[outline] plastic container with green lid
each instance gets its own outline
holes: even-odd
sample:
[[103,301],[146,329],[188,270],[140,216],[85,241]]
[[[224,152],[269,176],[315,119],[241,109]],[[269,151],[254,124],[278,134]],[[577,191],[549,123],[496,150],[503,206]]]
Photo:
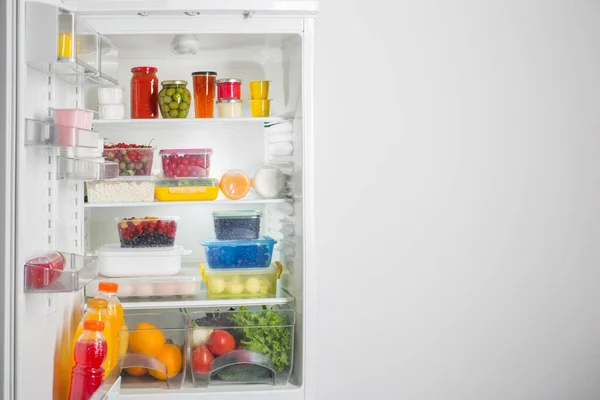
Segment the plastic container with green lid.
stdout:
[[257,210],[244,210],[240,211],[217,211],[213,212],[214,226],[217,240],[253,240],[258,239],[260,230],[260,223],[262,216],[262,212]]
[[168,179],[160,179],[155,182],[155,196],[158,201],[191,201],[214,200],[218,197],[219,189],[219,181],[215,178],[187,178],[175,179],[172,178]]

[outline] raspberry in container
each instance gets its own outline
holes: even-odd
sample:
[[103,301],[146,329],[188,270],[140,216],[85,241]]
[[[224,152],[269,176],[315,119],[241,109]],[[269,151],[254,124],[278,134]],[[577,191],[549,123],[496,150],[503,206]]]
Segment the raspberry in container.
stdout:
[[207,148],[201,149],[166,149],[160,150],[159,154],[161,158],[161,167],[163,175],[169,178],[202,178],[209,177],[210,173],[210,167],[211,157],[213,153],[212,149]]
[[144,145],[119,143],[117,144],[104,146],[103,156],[109,161],[119,163],[119,176],[147,176],[151,175],[155,147],[148,145]]
[[116,218],[119,235],[122,248],[164,247],[174,247],[175,239],[179,217],[145,217],[143,218],[126,218],[124,219]]

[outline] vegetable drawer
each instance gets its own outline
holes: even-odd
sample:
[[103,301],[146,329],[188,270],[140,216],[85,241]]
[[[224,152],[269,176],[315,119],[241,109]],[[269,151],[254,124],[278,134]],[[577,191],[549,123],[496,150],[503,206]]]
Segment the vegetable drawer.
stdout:
[[226,268],[265,268],[270,265],[274,246],[277,242],[268,236],[262,236],[258,239],[254,240],[233,240],[221,241],[213,238],[205,239],[201,242],[205,249],[206,259],[209,267],[213,269]]
[[218,312],[219,310],[188,312],[190,329],[190,362],[192,378],[195,386],[200,387],[216,384],[234,384],[267,383],[275,385],[284,385],[289,381],[292,371],[293,357],[295,314],[293,310],[281,308],[263,309],[259,307],[240,307],[239,310]]
[[275,296],[277,292],[277,281],[280,277],[282,272],[282,266],[280,262],[276,262],[268,268],[262,269],[253,268],[229,269],[212,269],[201,265],[202,276],[206,284],[208,297],[218,299],[229,298],[233,299],[271,297]]

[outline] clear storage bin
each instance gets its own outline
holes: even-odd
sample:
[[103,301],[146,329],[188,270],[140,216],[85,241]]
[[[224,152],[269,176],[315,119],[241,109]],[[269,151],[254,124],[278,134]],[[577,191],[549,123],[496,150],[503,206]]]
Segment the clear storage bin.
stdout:
[[121,177],[113,179],[103,180],[98,180],[86,182],[87,198],[87,203],[103,203],[126,202],[152,202],[154,199],[154,177],[150,176],[132,176],[128,177]]
[[205,249],[206,259],[209,267],[214,269],[225,268],[265,268],[270,265],[274,246],[277,242],[268,236],[263,236],[256,240],[240,240],[220,241],[213,238],[207,239],[203,239],[201,243]]
[[282,273],[282,266],[280,262],[276,262],[266,269],[248,268],[211,269],[201,264],[202,277],[206,283],[208,297],[218,299],[266,298],[276,296],[277,290],[277,281],[280,277]]
[[105,146],[103,156],[109,161],[119,163],[119,176],[147,176],[151,175],[152,167],[153,163],[154,147],[149,146],[145,147],[138,147],[134,148],[130,147],[125,148],[113,147],[109,147]]
[[206,200],[210,201],[214,200],[218,197],[219,189],[219,181],[215,178],[197,178],[185,179],[187,178],[177,179],[160,179],[156,181],[155,194],[156,199],[160,201],[199,201]]
[[121,248],[119,244],[106,244],[96,251],[98,259],[98,270],[101,275],[108,277],[122,277],[167,276],[174,275],[180,272],[182,256],[192,253],[186,250],[181,246],[176,246],[169,248]]
[[260,230],[260,223],[262,216],[262,211],[250,210],[248,211],[217,211],[213,212],[214,225],[215,233],[217,240],[249,240],[258,239]]
[[186,314],[177,312],[132,313],[126,312],[124,316],[124,326],[120,333],[120,360],[123,368],[121,372],[122,379],[121,388],[161,388],[176,389],[180,388],[185,380],[187,364],[188,332],[188,320]]
[[[202,279],[198,269],[194,268],[183,268],[180,272],[172,276],[158,277],[150,277],[146,276],[140,277],[114,278],[101,278],[101,282],[113,282],[119,285],[117,296],[120,298],[133,298],[140,297],[144,298],[163,297],[168,297],[179,298],[193,296],[200,292]],[[97,285],[91,284],[86,289],[86,294],[89,298],[97,296]]]
[[194,385],[198,387],[205,387],[215,384],[244,384],[267,383],[275,385],[286,385],[292,373],[293,359],[295,315],[293,310],[281,308],[273,308],[265,310],[259,307],[247,307],[249,308],[231,311],[208,310],[188,313],[190,320],[190,371]]

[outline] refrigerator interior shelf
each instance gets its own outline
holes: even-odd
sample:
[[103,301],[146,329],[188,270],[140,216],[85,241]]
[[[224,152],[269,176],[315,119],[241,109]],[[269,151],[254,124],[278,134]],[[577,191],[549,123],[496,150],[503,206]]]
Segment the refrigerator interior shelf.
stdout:
[[211,206],[216,205],[221,206],[234,205],[253,205],[268,204],[293,203],[295,199],[287,198],[264,199],[254,198],[235,200],[224,199],[209,201],[165,201],[141,202],[119,203],[85,203],[84,207],[89,208],[103,208],[140,207],[158,207],[175,206],[179,207],[184,206]]
[[108,130],[137,129],[143,130],[154,129],[158,130],[180,128],[187,129],[195,127],[212,126],[216,124],[239,125],[246,125],[260,123],[265,127],[269,127],[286,120],[280,117],[250,118],[194,118],[192,113],[188,118],[183,119],[171,118],[161,119],[130,119],[110,120],[96,119],[92,121],[95,130]]
[[42,121],[30,119],[26,119],[25,134],[25,146],[60,147],[73,147],[98,148],[99,136],[97,132],[82,129],[74,127],[58,125],[50,121]]
[[77,292],[95,279],[97,275],[97,264],[96,260],[89,257],[82,257],[74,256],[77,261],[74,264],[76,268],[60,271],[38,266],[25,264],[24,268],[25,280],[25,293],[56,293]]
[[58,163],[57,180],[93,180],[117,178],[119,173],[119,164],[117,163],[105,161],[102,159],[81,159],[58,156]]

